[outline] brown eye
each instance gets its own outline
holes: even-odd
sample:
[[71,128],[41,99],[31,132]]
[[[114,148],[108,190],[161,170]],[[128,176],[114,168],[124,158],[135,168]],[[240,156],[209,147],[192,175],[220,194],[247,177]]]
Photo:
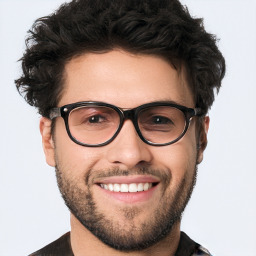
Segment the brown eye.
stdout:
[[100,123],[105,121],[103,120],[105,120],[103,116],[97,115],[90,117],[88,121],[90,122],[88,123]]
[[156,125],[159,125],[157,124],[162,125],[167,124],[169,125],[174,124],[171,119],[167,118],[168,117],[158,116],[154,116],[152,119],[152,123]]

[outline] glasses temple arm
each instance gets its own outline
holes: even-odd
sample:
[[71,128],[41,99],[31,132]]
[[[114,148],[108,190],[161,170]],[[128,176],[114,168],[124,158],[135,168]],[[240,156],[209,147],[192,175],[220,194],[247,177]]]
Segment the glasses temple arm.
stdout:
[[202,116],[203,114],[202,109],[200,108],[194,108],[194,115],[197,116]]
[[53,108],[50,110],[49,117],[51,120],[57,117],[61,116],[60,108]]

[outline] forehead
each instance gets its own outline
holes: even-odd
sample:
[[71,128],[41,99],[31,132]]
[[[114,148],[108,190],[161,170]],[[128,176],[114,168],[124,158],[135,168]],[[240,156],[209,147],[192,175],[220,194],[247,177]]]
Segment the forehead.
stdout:
[[190,107],[194,107],[193,97],[188,85],[183,71],[178,72],[165,60],[157,56],[134,54],[119,50],[115,50],[105,53],[87,53],[72,59],[65,65],[64,84],[64,90],[58,106],[81,101],[101,101],[113,104],[123,108],[132,108],[142,104],[154,101],[172,101]]

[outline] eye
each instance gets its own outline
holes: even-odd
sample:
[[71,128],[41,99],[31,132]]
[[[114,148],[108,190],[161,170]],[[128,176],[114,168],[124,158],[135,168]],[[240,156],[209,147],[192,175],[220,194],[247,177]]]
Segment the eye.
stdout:
[[150,116],[143,120],[140,120],[139,124],[140,128],[142,131],[161,132],[168,132],[173,131],[174,127],[175,129],[175,124],[169,117],[158,115],[151,116],[153,115]]
[[96,115],[89,117],[89,123],[101,123],[105,121],[105,118],[103,116],[99,115]]
[[171,119],[168,118],[163,116],[153,116],[152,119],[152,123],[156,125],[170,125],[174,124]]

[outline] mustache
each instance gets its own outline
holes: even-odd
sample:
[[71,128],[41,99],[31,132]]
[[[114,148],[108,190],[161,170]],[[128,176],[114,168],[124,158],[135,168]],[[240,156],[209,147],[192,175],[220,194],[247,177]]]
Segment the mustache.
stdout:
[[172,172],[167,169],[156,169],[148,167],[144,167],[140,168],[136,168],[125,170],[118,168],[102,170],[95,170],[91,169],[88,173],[85,178],[87,185],[90,180],[91,180],[93,184],[95,179],[112,177],[113,176],[122,176],[143,175],[151,175],[156,177],[160,179],[161,181],[169,184],[172,177],[171,173]]

